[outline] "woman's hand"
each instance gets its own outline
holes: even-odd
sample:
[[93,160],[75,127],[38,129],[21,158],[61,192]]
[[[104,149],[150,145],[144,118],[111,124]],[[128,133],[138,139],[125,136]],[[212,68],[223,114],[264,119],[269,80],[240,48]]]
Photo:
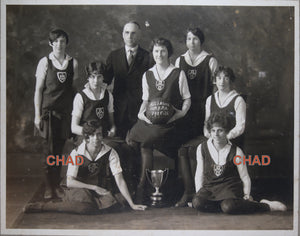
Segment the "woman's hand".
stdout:
[[167,124],[172,122],[185,116],[186,113],[184,111],[177,109],[173,106],[173,108],[175,112],[173,116],[171,117],[167,123]]
[[101,195],[106,195],[111,193],[107,190],[98,186],[95,186],[93,190],[98,194]]
[[108,132],[108,137],[114,137],[116,133],[116,127],[114,124]]
[[138,116],[139,119],[144,121],[149,124],[153,124],[152,123],[145,115],[143,111],[142,113],[139,113]]
[[134,210],[144,210],[148,207],[145,205],[140,205],[132,204],[130,207]]
[[41,120],[40,116],[35,116],[34,123],[35,127],[39,130],[40,130],[40,126]]
[[251,195],[245,194],[243,198],[244,200],[253,201],[254,201],[252,196]]

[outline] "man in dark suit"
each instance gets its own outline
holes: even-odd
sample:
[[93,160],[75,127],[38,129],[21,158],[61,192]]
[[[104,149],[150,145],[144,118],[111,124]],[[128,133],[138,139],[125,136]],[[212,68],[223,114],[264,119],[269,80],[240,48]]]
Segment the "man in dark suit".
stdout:
[[150,65],[150,58],[149,53],[138,45],[139,38],[141,33],[139,23],[131,21],[125,24],[123,30],[123,37],[125,46],[119,49],[112,51],[106,60],[107,68],[106,82],[110,85],[114,78],[113,88],[114,108],[114,114],[118,137],[125,138],[128,130],[136,123],[139,109],[142,102],[142,76],[145,71],[149,69]]

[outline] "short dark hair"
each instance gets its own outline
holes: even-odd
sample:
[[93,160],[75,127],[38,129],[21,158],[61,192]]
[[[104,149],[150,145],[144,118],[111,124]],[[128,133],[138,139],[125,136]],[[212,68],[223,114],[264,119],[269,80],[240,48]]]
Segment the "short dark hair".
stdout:
[[103,128],[100,122],[101,121],[95,120],[90,120],[88,121],[83,124],[83,128],[82,132],[85,139],[88,139],[90,135],[94,134],[97,129],[101,128],[102,130],[102,134],[104,137],[105,133],[104,131],[103,133]]
[[105,64],[103,62],[99,61],[94,61],[90,63],[85,67],[85,71],[87,75],[88,76],[89,76],[94,73],[102,74],[104,77],[105,71]]
[[220,65],[217,69],[214,74],[214,77],[218,77],[216,76],[223,72],[226,75],[224,76],[228,76],[231,82],[234,82],[236,78],[234,73],[232,69],[229,67],[224,66]]
[[167,49],[168,53],[168,57],[172,57],[171,56],[173,53],[173,47],[170,41],[167,39],[160,37],[158,38],[156,38],[151,41],[150,48],[150,50],[152,53],[154,46],[165,46]]
[[213,124],[217,123],[218,124],[228,132],[234,127],[233,119],[235,119],[227,113],[225,112],[212,112],[206,123],[207,130],[210,132],[213,127]]
[[62,37],[66,38],[66,42],[68,45],[69,39],[68,34],[64,31],[60,29],[54,29],[56,30],[52,30],[49,34],[49,41],[51,44],[58,38],[62,36]]
[[139,28],[137,29],[141,29],[140,24],[138,22],[134,21],[128,21],[130,22],[125,23],[123,29],[125,26],[125,25],[130,24],[134,24]]
[[195,28],[188,28],[186,32],[186,38],[184,39],[187,39],[187,34],[190,32],[194,35],[198,37],[201,43],[202,46],[203,42],[204,44],[205,38],[203,31],[199,28],[197,27]]

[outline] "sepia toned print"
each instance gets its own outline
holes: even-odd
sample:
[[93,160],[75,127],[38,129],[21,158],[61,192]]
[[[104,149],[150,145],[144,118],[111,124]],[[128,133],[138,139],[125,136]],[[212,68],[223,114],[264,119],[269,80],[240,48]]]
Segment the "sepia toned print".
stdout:
[[[161,2],[66,2],[15,1],[8,0],[1,2],[1,117],[1,234],[26,235],[125,235],[130,234],[145,235],[168,234],[213,235],[241,234],[250,235],[298,235],[299,184],[299,172],[299,3],[295,1],[258,1],[238,4],[234,2],[185,2],[179,3]],[[47,74],[51,69],[52,64],[58,85],[73,82],[67,86],[69,101],[56,103],[68,117],[64,128],[54,128],[53,141],[61,142],[55,137],[59,131],[66,135],[60,151],[55,152],[49,148],[49,133],[37,130],[36,113],[36,85],[42,63]],[[113,157],[97,149],[96,155],[77,152],[77,148],[84,142],[93,141],[83,136],[82,128],[85,121],[75,118],[80,112],[86,120],[101,120],[104,116],[101,145],[114,153]],[[210,113],[214,115],[213,109],[227,109],[237,125],[213,137],[210,132],[221,132],[213,128],[207,129],[206,105],[208,96]],[[204,190],[199,176],[206,175],[199,163],[218,180],[234,177],[230,191],[219,193],[215,185]],[[90,169],[99,176],[94,188],[81,187],[85,190],[73,191],[66,182],[71,172],[75,180],[88,185],[93,185],[89,178],[80,174]],[[224,210],[228,196],[248,201],[247,211],[232,212]],[[49,42],[49,32],[59,28],[67,33],[59,47]],[[56,69],[55,50],[62,50],[68,65],[63,69]],[[157,96],[165,96],[150,112],[142,105],[145,98],[149,101]],[[86,205],[65,205],[75,200],[81,203],[94,201],[97,211],[84,211]],[[103,68],[97,74],[92,68],[87,74],[87,67],[94,62],[102,62]],[[151,45],[151,41],[156,38],[168,39],[173,49],[163,44]],[[199,100],[195,101],[198,87],[195,81],[202,77],[211,84],[200,84]],[[220,65],[231,69],[234,74],[234,82],[227,73],[218,73]],[[48,178],[53,182],[48,191],[44,173],[51,173]],[[94,101],[98,102],[93,116],[86,115],[84,109],[93,111]],[[149,149],[153,150],[151,162],[143,152]],[[221,203],[202,205],[203,196],[208,200]],[[223,144],[214,150],[210,145],[219,141]],[[158,136],[151,134],[158,126],[162,135]],[[163,114],[163,122],[150,122],[151,118],[160,119]],[[176,92],[164,95],[164,90],[171,88]],[[98,155],[109,159],[105,162],[99,162]],[[142,121],[144,129],[134,129]],[[211,176],[206,176],[203,183],[208,184]],[[133,139],[132,131],[138,134],[138,139]],[[72,152],[78,154],[76,160],[71,157]],[[164,52],[154,52],[153,48],[158,48]],[[35,209],[27,213],[29,206]],[[225,183],[222,188],[230,189]],[[92,83],[91,74],[96,78]],[[75,209],[68,212],[62,209]]]

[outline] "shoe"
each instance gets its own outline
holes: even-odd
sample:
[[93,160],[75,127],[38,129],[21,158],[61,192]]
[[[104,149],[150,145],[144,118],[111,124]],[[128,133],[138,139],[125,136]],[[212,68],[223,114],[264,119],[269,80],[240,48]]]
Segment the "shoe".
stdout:
[[45,192],[44,193],[44,199],[51,199],[53,197],[53,193],[51,188],[46,188]]
[[26,213],[35,213],[42,212],[43,210],[44,202],[35,202],[33,203],[29,203],[23,208],[23,212]]
[[60,199],[64,197],[65,194],[63,189],[61,187],[57,187],[56,189],[55,187],[55,193],[58,199],[59,197]]
[[286,211],[287,209],[286,205],[278,201],[271,201],[264,199],[263,198],[260,202],[260,203],[264,203],[268,205],[269,205],[270,209],[270,211]]
[[181,198],[175,205],[175,207],[188,207],[188,203],[192,201],[193,195],[194,194],[184,194]]

